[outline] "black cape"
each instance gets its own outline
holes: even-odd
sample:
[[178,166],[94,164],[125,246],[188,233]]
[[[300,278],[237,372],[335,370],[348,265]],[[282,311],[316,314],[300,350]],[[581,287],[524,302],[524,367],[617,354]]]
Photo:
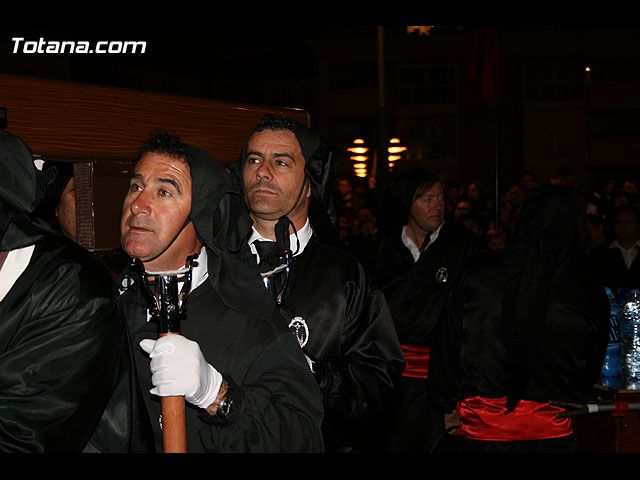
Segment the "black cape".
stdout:
[[86,250],[64,237],[57,236],[51,226],[33,215],[46,182],[34,167],[31,152],[19,138],[0,131],[0,162],[5,173],[0,180],[0,250],[8,251],[28,246],[35,246],[29,264],[0,303],[0,366],[0,450],[18,452],[112,452],[149,451],[150,445],[146,443],[144,417],[138,413],[136,380],[125,326],[118,315],[115,293],[111,279],[101,263]]
[[[313,235],[303,252],[293,257],[287,286],[279,309],[291,330],[299,340],[305,354],[314,362],[312,367],[322,393],[325,415],[323,428],[327,451],[340,451],[345,448],[370,450],[379,448],[383,428],[387,420],[387,408],[398,378],[404,367],[404,359],[387,305],[381,291],[374,288],[368,274],[354,256],[340,249],[322,244]],[[247,262],[255,267],[255,258],[251,255]]]
[[521,399],[544,403],[551,401],[581,402],[583,394],[598,378],[608,341],[610,310],[607,295],[591,276],[583,253],[588,242],[584,222],[584,205],[575,189],[557,187],[528,193],[514,237],[507,251],[482,252],[471,260],[465,273],[458,279],[447,300],[447,304],[433,339],[428,383],[432,403],[442,412],[452,411],[457,401],[473,396],[488,398],[507,398],[507,411],[513,409]]
[[389,305],[401,344],[420,346],[426,346],[430,344],[432,332],[436,325],[447,294],[456,277],[463,271],[466,261],[478,251],[478,240],[470,230],[454,222],[446,221],[443,225],[436,241],[420,254],[419,260],[415,263],[409,251],[402,242],[400,228],[394,231],[395,235],[386,237],[381,240],[375,253],[375,260],[372,267],[374,280],[384,293]]
[[[448,299],[442,322],[433,340],[429,382],[432,399],[442,413],[453,411],[457,401],[476,395],[491,398],[502,398],[508,391],[502,316],[502,297],[506,276],[504,252],[492,251],[479,253],[470,263],[468,269],[455,285]],[[583,259],[576,259],[552,282],[546,323],[540,334],[540,347],[532,368],[533,372],[521,398],[539,402],[557,401],[580,402],[585,391],[597,381],[608,341],[610,311],[608,299],[603,288],[599,287],[590,274]]]

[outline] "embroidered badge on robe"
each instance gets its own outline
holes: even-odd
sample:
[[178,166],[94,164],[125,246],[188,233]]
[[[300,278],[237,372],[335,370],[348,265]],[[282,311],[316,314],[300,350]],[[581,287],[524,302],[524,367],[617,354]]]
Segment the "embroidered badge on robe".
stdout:
[[436,275],[436,281],[439,283],[446,283],[448,280],[448,270],[444,267],[442,267],[437,270]]
[[308,340],[309,336],[309,332],[308,327],[305,321],[302,317],[294,317],[289,324],[289,328],[298,340],[301,347],[305,346]]

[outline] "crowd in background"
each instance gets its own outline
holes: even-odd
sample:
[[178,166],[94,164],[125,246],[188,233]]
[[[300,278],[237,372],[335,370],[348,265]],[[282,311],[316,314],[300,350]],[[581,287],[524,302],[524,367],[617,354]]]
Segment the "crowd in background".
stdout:
[[[591,250],[608,247],[615,237],[614,233],[612,213],[617,206],[628,205],[635,209],[640,209],[640,196],[636,180],[630,178],[621,182],[609,179],[600,187],[589,188],[575,184],[571,170],[559,167],[549,179],[539,179],[534,171],[524,170],[519,178],[498,195],[498,208],[496,208],[496,196],[494,190],[476,181],[462,183],[456,180],[450,180],[445,183],[447,221],[459,222],[477,235],[483,248],[497,249],[506,247],[513,233],[527,190],[549,183],[555,185],[573,185],[582,193],[587,204],[587,228],[591,237]],[[375,191],[346,176],[337,178],[335,191],[336,207],[340,231],[340,239],[344,247],[358,257],[365,255],[379,236],[381,227],[378,214],[381,199]]]

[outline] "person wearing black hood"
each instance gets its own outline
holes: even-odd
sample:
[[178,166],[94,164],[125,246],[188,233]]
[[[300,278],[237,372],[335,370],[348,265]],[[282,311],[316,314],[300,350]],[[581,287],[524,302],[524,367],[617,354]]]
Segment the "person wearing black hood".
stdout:
[[387,444],[387,451],[393,453],[418,453],[441,451],[445,446],[437,443],[445,429],[441,416],[429,405],[426,380],[429,374],[429,352],[433,330],[436,325],[449,288],[463,268],[465,263],[478,249],[478,239],[469,229],[455,222],[445,220],[445,197],[442,181],[433,173],[419,167],[404,174],[389,187],[384,198],[381,220],[382,235],[367,264],[377,285],[381,288],[387,300],[406,361],[392,416],[392,425]]
[[453,287],[433,340],[429,380],[430,399],[440,412],[450,418],[452,429],[457,426],[455,439],[459,453],[505,452],[524,453],[556,453],[579,452],[571,418],[556,417],[563,411],[562,402],[582,403],[584,393],[598,380],[608,341],[610,310],[607,295],[590,274],[585,255],[590,242],[585,225],[586,205],[580,193],[569,185],[528,190],[513,240],[506,249],[481,252],[471,259],[466,270]]
[[[280,311],[303,349],[322,392],[325,415],[323,430],[326,452],[369,451],[379,449],[382,426],[388,415],[388,400],[404,362],[387,305],[380,291],[374,289],[366,272],[354,257],[334,245],[335,227],[331,195],[333,173],[339,159],[335,149],[309,128],[289,118],[270,114],[264,117],[249,135],[241,156],[231,167],[239,186],[244,195],[254,223],[253,230],[241,255],[247,264],[263,273],[267,288],[263,289],[265,297],[271,292]],[[273,256],[260,250],[264,246],[276,246]]]
[[60,229],[61,233],[77,242],[76,209],[75,180],[73,163],[67,162],[45,160],[43,167],[43,171],[50,170],[56,174],[53,179],[46,188],[42,199],[36,213],[56,227]]
[[296,341],[285,327],[273,303],[262,294],[263,286],[255,274],[231,255],[252,225],[242,197],[234,188],[230,175],[203,149],[181,142],[178,137],[160,130],[149,136],[133,169],[129,191],[124,199],[121,222],[121,244],[128,255],[142,263],[147,272],[175,271],[185,266],[188,257],[197,254],[192,274],[191,291],[185,301],[187,311],[178,333],[159,337],[156,322],[149,320],[149,306],[143,294],[142,276],[135,268],[127,269],[120,277],[122,292],[120,300],[135,345],[139,345],[136,358],[142,390],[155,434],[157,451],[162,451],[161,397],[185,396],[187,447],[189,453],[209,452],[321,452],[323,447],[321,431],[322,407],[320,393]]
[[20,138],[0,130],[0,163],[3,173],[0,179],[0,345],[0,451],[60,453],[93,452],[145,452],[151,450],[144,434],[146,425],[138,414],[138,399],[137,381],[125,324],[118,315],[116,293],[111,278],[98,260],[35,213],[43,193],[52,177],[36,169],[31,151]]

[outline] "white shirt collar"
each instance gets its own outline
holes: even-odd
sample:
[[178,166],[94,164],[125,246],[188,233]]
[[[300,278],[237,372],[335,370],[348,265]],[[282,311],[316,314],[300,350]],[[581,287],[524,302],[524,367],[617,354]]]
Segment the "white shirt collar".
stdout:
[[636,243],[627,249],[620,245],[616,239],[610,243],[610,248],[615,248],[619,249],[622,255],[626,265],[627,269],[631,268],[633,262],[638,254],[638,250],[640,247],[640,240],[637,240]]
[[[409,250],[415,262],[417,262],[420,256],[421,251],[416,245],[412,239],[408,236],[406,232],[407,226],[405,225],[402,230],[401,235],[401,239],[403,243]],[[423,247],[423,250],[426,250],[438,237],[442,227],[444,224],[444,220],[435,232],[432,232],[429,238],[429,241],[427,245]]]
[[192,270],[192,284],[191,289],[192,291],[204,282],[208,278],[207,257],[207,252],[206,247],[202,246],[200,253],[197,259],[194,263]]
[[2,267],[0,270],[0,301],[4,298],[17,280],[27,267],[30,261],[35,245],[31,245],[26,247],[9,251]]
[[403,243],[407,248],[411,254],[415,262],[419,261],[418,260],[420,255],[420,251],[412,239],[408,235],[406,231],[408,227],[405,225],[402,230],[401,235],[401,239]]
[[[308,217],[305,224],[301,229],[297,231],[297,238],[295,234],[290,234],[290,241],[291,249],[295,256],[302,253],[309,242],[313,232]],[[259,263],[259,257],[255,247],[253,244],[256,240],[265,241],[272,241],[272,240],[265,238],[252,226],[252,233],[248,241],[252,253],[257,256],[257,260]],[[298,242],[299,240],[299,248],[297,248]]]

